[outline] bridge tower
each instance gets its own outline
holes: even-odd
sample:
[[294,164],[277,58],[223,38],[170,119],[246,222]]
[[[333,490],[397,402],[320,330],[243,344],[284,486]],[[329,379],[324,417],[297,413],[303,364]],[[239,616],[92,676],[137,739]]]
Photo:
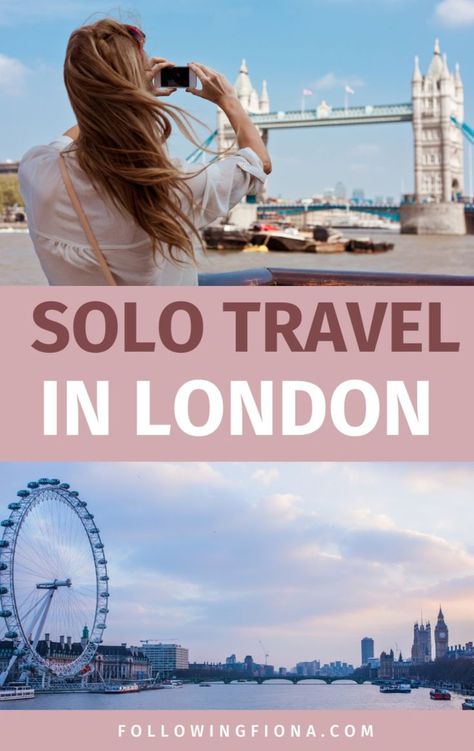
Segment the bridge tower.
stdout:
[[[266,114],[270,112],[270,102],[267,87],[267,82],[263,80],[260,96],[251,81],[245,59],[241,63],[239,73],[234,85],[235,90],[240,101],[246,112],[253,114]],[[224,112],[218,106],[217,111],[217,147],[220,152],[227,149],[235,144],[235,135]],[[265,144],[268,139],[268,130],[262,131]],[[264,200],[265,196],[262,189],[262,194],[257,196],[258,201]]]
[[466,224],[464,207],[461,201],[464,190],[464,169],[463,136],[459,128],[452,122],[451,117],[462,123],[464,119],[464,93],[459,64],[452,73],[448,66],[446,55],[441,55],[440,42],[436,39],[433,58],[426,74],[422,75],[417,56],[412,79],[412,95],[415,185],[414,200],[401,206],[401,227],[403,233],[424,234],[466,234]]
[[[263,81],[261,93],[259,96],[250,79],[247,65],[245,59],[241,63],[239,73],[234,85],[235,90],[240,101],[245,111],[254,114],[267,114],[270,110],[270,103],[266,80]],[[218,149],[222,150],[231,146],[234,142],[235,138],[227,117],[221,109],[217,107],[217,141]]]
[[412,82],[413,122],[415,157],[415,195],[418,202],[434,201],[448,203],[459,198],[463,194],[464,186],[463,136],[461,132],[450,119],[452,115],[461,123],[464,118],[464,92],[458,64],[453,74],[449,70],[446,56],[441,56],[439,41],[436,40],[433,58],[425,76],[421,74],[418,57],[416,58]]

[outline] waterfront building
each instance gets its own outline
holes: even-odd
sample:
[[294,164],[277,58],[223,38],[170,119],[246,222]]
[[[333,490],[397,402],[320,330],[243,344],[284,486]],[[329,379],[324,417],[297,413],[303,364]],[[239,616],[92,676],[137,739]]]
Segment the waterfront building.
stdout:
[[353,203],[364,203],[365,201],[365,193],[363,188],[354,188],[352,193],[352,197],[351,199]]
[[252,656],[251,655],[247,655],[244,659],[245,671],[251,675],[255,674],[254,673],[254,661]]
[[[101,679],[105,681],[116,680],[143,680],[151,678],[151,663],[140,648],[128,647],[125,642],[120,645],[99,645],[88,671],[83,672],[82,679],[95,682]],[[58,641],[51,640],[49,632],[45,634],[44,639],[39,641],[36,648],[39,655],[58,664],[71,662],[79,657],[83,652],[86,627],[81,640],[74,642],[71,636],[60,636]],[[14,646],[12,641],[0,641],[0,672],[6,668],[12,655]],[[13,678],[18,679],[19,675],[14,673]]]
[[425,625],[421,620],[421,624],[415,623],[414,626],[413,643],[411,655],[413,664],[422,664],[432,662],[432,651],[431,628],[429,621]]
[[369,637],[364,637],[361,641],[361,665],[363,666],[368,664],[370,659],[374,657],[374,642],[373,638]]
[[461,131],[451,119],[453,116],[459,124],[464,122],[464,94],[459,65],[456,65],[454,72],[449,71],[446,55],[441,56],[439,41],[436,39],[433,58],[425,76],[421,74],[418,57],[416,58],[412,80],[413,122],[415,169],[415,197],[418,202],[450,202],[464,193],[463,135]]
[[474,643],[471,641],[462,646],[461,644],[450,646],[449,645],[445,656],[451,659],[456,659],[465,658],[474,660]]
[[189,669],[189,650],[178,644],[146,641],[141,645],[140,649],[149,660],[152,667],[153,676],[159,675],[161,677],[168,677],[173,674],[176,670],[185,670]]
[[435,640],[435,660],[443,659],[447,654],[449,643],[449,633],[448,628],[445,622],[443,613],[440,605],[434,636]]
[[338,181],[335,186],[334,192],[335,194],[336,199],[344,201],[346,200],[347,194],[346,188],[343,182],[339,181]]
[[345,662],[339,661],[334,661],[323,665],[320,669],[319,675],[323,676],[338,677],[346,677],[352,675],[354,671],[354,666]]
[[392,648],[389,653],[384,651],[380,654],[380,665],[378,671],[378,678],[384,680],[400,680],[408,677],[410,672],[411,663],[403,660],[401,652],[397,660],[396,659]]
[[225,661],[226,665],[231,666],[235,666],[237,663],[236,656],[237,655],[233,654],[228,657],[227,657]]
[[19,162],[14,162],[10,160],[5,161],[7,162],[0,162],[0,174],[18,174]]
[[312,660],[314,661],[300,662],[296,664],[296,673],[301,676],[312,677],[319,675],[320,669],[320,660]]

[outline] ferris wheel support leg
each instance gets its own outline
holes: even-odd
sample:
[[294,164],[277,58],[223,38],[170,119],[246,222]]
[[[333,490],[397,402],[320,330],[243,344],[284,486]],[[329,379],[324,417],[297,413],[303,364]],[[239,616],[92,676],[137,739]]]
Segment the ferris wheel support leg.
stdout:
[[51,605],[54,594],[56,590],[52,589],[49,594],[46,601],[43,612],[39,620],[39,622],[35,637],[32,646],[35,651],[37,646],[43,630]]
[[14,654],[11,658],[6,669],[0,675],[0,687],[4,686],[13,667],[16,662],[17,658]]

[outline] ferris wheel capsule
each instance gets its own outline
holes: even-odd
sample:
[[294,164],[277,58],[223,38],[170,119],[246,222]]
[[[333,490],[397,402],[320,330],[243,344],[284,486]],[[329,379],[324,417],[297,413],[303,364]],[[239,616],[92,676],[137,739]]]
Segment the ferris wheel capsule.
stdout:
[[38,482],[34,481],[32,481],[27,483],[27,487],[30,489],[35,489],[39,487],[39,486]]
[[30,491],[29,490],[22,489],[18,491],[17,491],[16,495],[19,497],[24,498],[30,495]]
[[18,633],[16,631],[12,631],[10,630],[5,633],[5,639],[12,640],[17,638],[18,637]]
[[11,510],[19,510],[21,507],[21,503],[17,502],[13,502],[9,504],[8,505],[8,509]]
[[0,562],[0,571],[4,571],[7,570],[8,566],[4,562]]
[[11,610],[0,610],[0,617],[5,619],[9,618],[12,614]]

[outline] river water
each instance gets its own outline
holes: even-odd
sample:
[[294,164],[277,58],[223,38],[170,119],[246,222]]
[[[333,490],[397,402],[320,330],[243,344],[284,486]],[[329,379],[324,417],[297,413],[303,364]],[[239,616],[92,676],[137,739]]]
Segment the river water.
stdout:
[[[461,237],[451,236],[407,236],[388,231],[351,230],[346,233],[355,236],[367,236],[396,243],[394,250],[380,254],[363,254],[341,253],[329,254],[232,251],[208,251],[199,265],[199,270],[205,272],[221,272],[263,267],[271,267],[325,270],[367,271],[474,275],[474,234]],[[28,233],[0,232],[0,284],[34,285],[47,283],[35,255]]]
[[378,686],[368,685],[321,684],[301,683],[295,685],[287,683],[269,684],[238,683],[229,685],[214,684],[209,687],[190,685],[168,690],[156,690],[118,695],[105,695],[85,693],[38,695],[32,700],[11,702],[0,704],[0,709],[76,709],[183,710],[274,709],[330,709],[337,710],[374,709],[423,709],[435,711],[460,710],[463,699],[462,695],[452,694],[452,701],[432,701],[429,696],[429,689],[423,688],[412,690],[411,694],[380,694]]

